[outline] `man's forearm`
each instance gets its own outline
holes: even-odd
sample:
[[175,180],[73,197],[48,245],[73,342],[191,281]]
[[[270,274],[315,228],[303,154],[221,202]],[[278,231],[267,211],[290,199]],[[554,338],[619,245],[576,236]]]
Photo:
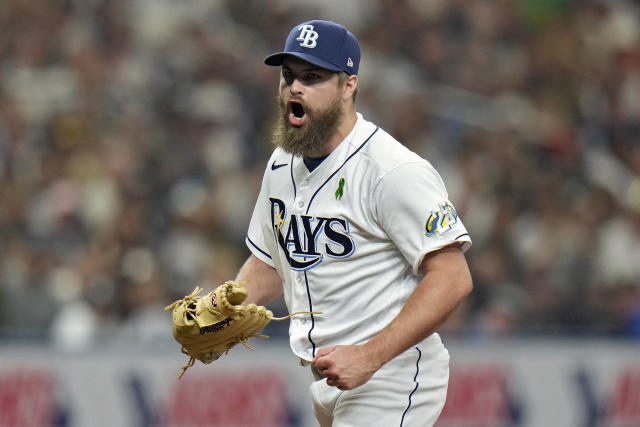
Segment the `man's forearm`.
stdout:
[[244,303],[247,304],[254,303],[260,305],[267,305],[279,297],[283,292],[282,281],[274,268],[263,262],[253,255],[250,255],[238,272],[235,281],[243,286],[248,291],[248,296]]

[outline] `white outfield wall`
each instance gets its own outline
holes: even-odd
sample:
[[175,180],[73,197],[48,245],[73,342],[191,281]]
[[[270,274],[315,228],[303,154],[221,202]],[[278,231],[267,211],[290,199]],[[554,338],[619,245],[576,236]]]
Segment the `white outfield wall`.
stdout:
[[[249,427],[315,426],[308,399],[308,384],[313,380],[307,368],[300,367],[285,342],[273,340],[254,340],[256,353],[240,346],[232,350],[233,358],[227,356],[208,366],[198,363],[178,382],[177,374],[187,359],[172,344],[138,348],[134,345],[104,348],[78,353],[65,353],[44,347],[0,343],[0,426],[109,426],[202,426]],[[447,342],[452,354],[451,381],[447,403],[437,427],[483,427],[506,426],[547,427],[640,427],[640,342],[535,340],[473,343]]]

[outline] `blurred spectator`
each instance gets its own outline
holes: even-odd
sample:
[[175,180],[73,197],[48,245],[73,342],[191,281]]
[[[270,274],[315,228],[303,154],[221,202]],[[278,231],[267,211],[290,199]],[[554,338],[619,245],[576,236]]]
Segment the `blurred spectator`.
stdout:
[[277,35],[310,16],[338,20],[356,29],[367,53],[357,109],[396,133],[408,147],[427,157],[444,176],[452,199],[475,240],[468,256],[476,286],[471,298],[444,327],[446,333],[488,337],[518,334],[604,334],[640,337],[640,8],[633,0],[603,1],[468,0],[313,2],[234,0],[212,2],[7,0],[0,4],[0,58],[0,337],[48,337],[67,349],[90,345],[98,335],[153,340],[168,331],[169,317],[162,309],[165,304],[190,292],[197,283],[209,288],[232,277],[247,254],[244,235],[266,159],[278,71],[261,65],[265,53],[280,48]]

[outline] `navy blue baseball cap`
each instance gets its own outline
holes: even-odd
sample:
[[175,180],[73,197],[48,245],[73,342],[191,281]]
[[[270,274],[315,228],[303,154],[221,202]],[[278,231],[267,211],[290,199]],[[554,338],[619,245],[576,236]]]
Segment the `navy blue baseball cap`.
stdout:
[[312,20],[295,26],[290,32],[287,38],[284,51],[272,54],[265,58],[265,64],[273,66],[281,66],[286,55],[292,55],[320,67],[334,71],[343,71],[350,75],[357,75],[361,54],[360,46],[355,36],[343,26],[334,22],[322,20]]

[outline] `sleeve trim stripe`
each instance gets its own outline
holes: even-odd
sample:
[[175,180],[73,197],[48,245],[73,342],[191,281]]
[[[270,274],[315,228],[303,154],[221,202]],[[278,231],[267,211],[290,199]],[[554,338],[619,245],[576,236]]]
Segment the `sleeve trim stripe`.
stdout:
[[249,237],[250,236],[246,236],[246,239],[248,243],[249,243],[257,250],[265,256],[269,258],[270,259],[272,259],[272,257],[266,252],[256,245]]

